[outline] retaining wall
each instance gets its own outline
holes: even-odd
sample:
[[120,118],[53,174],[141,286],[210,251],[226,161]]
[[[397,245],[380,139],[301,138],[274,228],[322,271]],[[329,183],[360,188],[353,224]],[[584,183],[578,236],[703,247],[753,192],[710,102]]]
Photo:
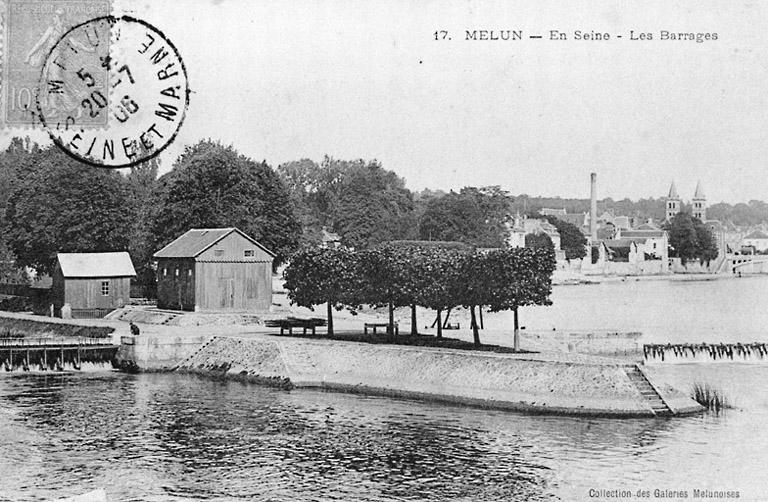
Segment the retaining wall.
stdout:
[[210,335],[175,336],[167,334],[142,334],[138,336],[122,336],[120,346],[116,357],[119,368],[131,371],[170,371],[180,362],[194,353],[207,341],[211,339]]
[[[283,386],[317,388],[377,395],[408,397],[502,409],[569,414],[581,414],[625,417],[654,416],[648,403],[629,379],[621,364],[584,356],[572,357],[535,356],[518,354],[496,354],[454,350],[391,346],[332,341],[313,341],[288,339],[217,337],[180,364],[179,370],[223,376]],[[678,391],[668,388],[664,391],[687,413],[701,410],[698,405]]]

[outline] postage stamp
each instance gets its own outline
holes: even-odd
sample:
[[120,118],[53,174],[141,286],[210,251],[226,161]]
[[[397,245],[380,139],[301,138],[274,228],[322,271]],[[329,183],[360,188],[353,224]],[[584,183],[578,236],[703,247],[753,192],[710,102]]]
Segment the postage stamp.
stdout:
[[[40,123],[36,108],[36,101],[41,74],[46,61],[55,52],[68,48],[68,58],[80,57],[84,62],[93,61],[86,55],[107,56],[109,48],[109,32],[100,41],[101,45],[82,44],[80,40],[68,37],[64,44],[60,43],[69,29],[90,19],[109,15],[111,7],[109,0],[5,0],[3,15],[3,49],[2,116],[5,127],[16,127],[33,126]],[[50,120],[57,120],[56,115],[69,115],[81,106],[75,94],[56,93],[51,102],[44,105]],[[105,92],[108,84],[108,70],[86,65],[98,86]],[[92,125],[105,125],[106,116],[84,118]]]
[[[86,21],[71,28],[52,46],[43,63],[36,99],[36,107],[42,125],[56,145],[69,155],[92,166],[117,168],[135,165],[157,155],[174,140],[184,120],[190,94],[186,69],[178,50],[159,30],[145,21],[128,16],[105,16]],[[108,53],[104,54],[99,39],[111,35]],[[103,69],[109,73],[105,80],[98,76]],[[107,127],[93,127],[93,123],[105,123]]]

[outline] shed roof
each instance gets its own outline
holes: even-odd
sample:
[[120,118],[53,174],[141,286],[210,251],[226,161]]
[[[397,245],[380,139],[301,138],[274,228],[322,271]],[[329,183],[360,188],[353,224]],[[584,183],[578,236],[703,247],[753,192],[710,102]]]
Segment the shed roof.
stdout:
[[134,268],[129,255],[127,252],[106,252],[102,253],[57,253],[57,259],[64,277],[76,278],[101,277],[131,277],[136,275]]
[[760,230],[755,230],[749,234],[744,237],[744,239],[768,239],[768,234]]
[[231,233],[235,232],[259,247],[274,258],[275,254],[237,228],[233,227],[227,228],[201,229],[191,229],[164,247],[153,255],[156,258],[192,258],[196,257],[204,251]]
[[603,241],[607,248],[612,249],[619,249],[624,248],[629,249],[634,245],[636,246],[635,242],[631,239],[621,238],[623,239],[607,239]]
[[622,238],[663,238],[666,233],[662,230],[625,230],[621,232]]

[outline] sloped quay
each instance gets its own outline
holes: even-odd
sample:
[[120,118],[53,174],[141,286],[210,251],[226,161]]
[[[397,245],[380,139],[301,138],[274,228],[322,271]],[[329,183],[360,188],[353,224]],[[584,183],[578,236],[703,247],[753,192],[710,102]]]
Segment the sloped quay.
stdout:
[[620,417],[649,417],[690,414],[704,411],[701,406],[681,392],[660,382],[654,382],[638,365],[592,356],[553,353],[543,354],[502,354],[433,348],[396,346],[322,340],[293,339],[264,336],[244,338],[222,336],[211,338],[198,350],[177,364],[174,370],[242,380],[285,388],[309,388],[417,399],[525,412]]

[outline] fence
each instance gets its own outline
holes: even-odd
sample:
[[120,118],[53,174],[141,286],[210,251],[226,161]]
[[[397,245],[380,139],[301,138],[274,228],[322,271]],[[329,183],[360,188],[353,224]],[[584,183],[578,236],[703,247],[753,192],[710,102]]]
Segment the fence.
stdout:
[[72,309],[72,318],[79,319],[95,319],[102,318],[114,310],[114,308],[93,308],[89,309]]
[[32,292],[30,286],[27,284],[0,283],[0,294],[4,295],[13,296],[32,297]]

